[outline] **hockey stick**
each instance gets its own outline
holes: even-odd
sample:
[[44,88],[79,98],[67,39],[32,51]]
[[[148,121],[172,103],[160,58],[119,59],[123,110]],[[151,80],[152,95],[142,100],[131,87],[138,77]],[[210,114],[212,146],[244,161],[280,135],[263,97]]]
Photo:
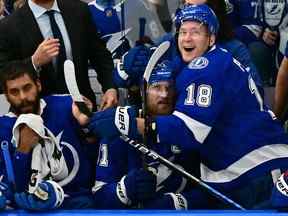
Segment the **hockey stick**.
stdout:
[[140,17],[139,20],[139,41],[141,41],[141,40],[145,35],[145,31],[146,19],[144,17]]
[[74,64],[71,60],[66,60],[64,63],[64,74],[66,85],[71,96],[73,100],[78,107],[80,111],[89,117],[91,117],[91,113],[92,114],[86,105],[83,99],[78,88],[76,78]]
[[143,82],[144,80],[143,87],[143,108],[142,106],[143,112],[143,116],[145,120],[144,132],[144,136],[143,139],[144,145],[147,145],[147,136],[149,129],[149,115],[147,109],[147,88],[150,76],[152,72],[152,71],[159,60],[168,49],[170,47],[170,43],[169,41],[165,41],[158,46],[150,58],[150,59],[145,69],[143,77]]
[[[121,43],[122,42],[121,44],[123,44],[125,40],[125,1],[122,1],[120,5],[121,11],[121,15],[120,13],[121,17],[121,41],[122,39]],[[122,49],[122,54],[124,54],[125,53],[123,49],[125,48],[123,46]]]
[[144,155],[149,157],[153,159],[155,161],[159,162],[172,170],[177,172],[182,176],[190,180],[200,186],[216,198],[221,201],[237,209],[242,210],[246,210],[246,209],[217,190],[213,188],[199,179],[187,172],[183,169],[177,166],[168,160],[146,146],[141,143],[135,141],[124,135],[123,135],[119,137],[136,149]]
[[5,140],[1,142],[1,148],[3,155],[4,159],[5,167],[7,173],[7,177],[9,184],[11,184],[15,192],[16,190],[16,184],[12,162],[10,155],[9,149],[9,145],[8,141]]

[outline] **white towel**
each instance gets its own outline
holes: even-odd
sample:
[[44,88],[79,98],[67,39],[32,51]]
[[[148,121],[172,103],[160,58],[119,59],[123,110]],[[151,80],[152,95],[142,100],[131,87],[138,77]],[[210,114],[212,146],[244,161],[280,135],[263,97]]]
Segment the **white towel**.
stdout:
[[68,176],[68,169],[63,155],[60,146],[52,132],[44,126],[43,121],[40,115],[30,114],[21,114],[17,119],[12,132],[13,133],[12,142],[15,146],[17,148],[19,144],[19,139],[20,133],[19,128],[21,124],[25,124],[41,137],[39,143],[33,148],[31,166],[31,176],[29,184],[29,192],[33,194],[37,186],[42,180],[47,180],[49,179],[57,182],[62,180]]

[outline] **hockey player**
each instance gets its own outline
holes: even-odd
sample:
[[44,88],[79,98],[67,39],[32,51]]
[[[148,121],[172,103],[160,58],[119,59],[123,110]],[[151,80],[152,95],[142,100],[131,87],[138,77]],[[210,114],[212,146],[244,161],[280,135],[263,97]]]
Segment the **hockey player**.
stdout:
[[[111,209],[128,208],[135,207],[140,202],[147,202],[151,199],[157,197],[162,197],[163,193],[170,192],[170,194],[164,195],[171,206],[165,206],[165,208],[178,209],[185,209],[187,206],[179,204],[179,200],[186,200],[179,194],[185,187],[187,180],[179,176],[164,166],[154,162],[148,163],[148,170],[153,170],[156,176],[142,168],[142,161],[139,153],[127,143],[118,137],[103,138],[100,143],[98,160],[96,170],[96,181],[93,190],[96,206],[96,208]],[[174,85],[172,69],[168,61],[164,61],[154,69],[150,78],[147,93],[147,108],[151,116],[170,114],[174,106]],[[192,160],[190,157],[188,164],[184,164],[188,159],[181,156],[178,147],[173,145],[171,149],[157,149],[157,152],[166,157],[183,166],[187,166],[196,175],[199,166],[191,164]],[[79,116],[80,112],[74,104],[74,115],[84,124]],[[160,208],[160,206],[150,204],[149,208]],[[109,130],[112,128],[104,128],[106,124],[103,124],[103,130]],[[124,112],[128,108],[124,108],[118,112]],[[194,161],[199,163],[195,154]],[[111,108],[110,112],[115,112]],[[101,125],[101,121],[96,123]],[[131,109],[129,112],[133,112]]]
[[[177,73],[176,88],[177,99],[174,111],[171,115],[157,116],[153,119],[156,125],[155,132],[157,138],[162,144],[161,149],[168,149],[172,146],[166,144],[171,143],[178,145],[183,154],[192,150],[200,152],[201,161],[200,170],[202,180],[212,185],[248,209],[270,198],[273,182],[280,174],[280,168],[286,168],[288,159],[288,139],[275,116],[265,105],[254,82],[242,65],[227,52],[217,47],[215,43],[218,27],[218,21],[212,10],[205,5],[185,7],[176,17],[176,27],[179,33],[178,40],[178,47],[183,61],[189,64]],[[118,117],[114,113],[106,111],[110,118],[102,113],[95,113],[91,119],[89,125],[90,129],[96,134],[104,136],[114,135],[118,133],[124,133],[123,129],[110,120],[113,116]],[[143,134],[143,119],[136,119],[129,115],[129,109],[122,122],[125,126],[127,136],[135,137],[135,129],[136,125],[139,133]],[[195,201],[199,196],[204,197],[202,203],[206,201],[204,193],[191,191],[192,198],[188,204],[188,208],[199,208],[199,203]],[[104,125],[112,130],[102,131]],[[94,123],[101,120],[101,127]],[[197,196],[193,196],[194,192]]]
[[[77,122],[73,117],[71,109],[72,99],[68,96],[63,95],[40,98],[41,88],[40,82],[35,72],[30,70],[24,63],[12,62],[5,67],[1,81],[5,95],[10,105],[10,112],[0,117],[0,141],[1,145],[8,143],[11,162],[13,165],[13,170],[7,166],[4,151],[0,153],[1,160],[0,165],[0,172],[3,176],[3,182],[10,185],[9,189],[15,193],[15,197],[16,207],[31,210],[45,210],[59,207],[64,197],[62,187],[67,195],[61,208],[82,208],[89,207],[93,202],[89,202],[89,198],[90,190],[93,180],[91,177],[92,170],[89,162],[86,156],[84,143],[80,139],[78,133],[80,128]],[[41,152],[48,147],[36,132],[37,128],[29,126],[37,123],[33,120],[29,120],[32,114],[42,119],[46,128],[45,135],[53,134],[49,138],[56,138],[56,145],[61,146],[61,151],[53,151],[53,157],[58,158],[64,157],[68,172],[61,180],[52,177],[53,170],[47,173],[39,183],[37,188],[32,194],[26,191],[35,185],[36,176],[40,173],[31,168],[39,165],[33,162],[34,153],[35,148],[39,149],[39,144],[42,147]],[[19,130],[19,138],[18,147],[15,147],[15,142],[11,143],[12,137],[12,130],[14,126],[21,114],[26,114],[30,116],[26,119],[28,123],[20,125]],[[48,168],[56,167],[48,159]],[[15,174],[14,180],[9,177],[9,173]],[[40,159],[39,164],[44,163]],[[40,165],[45,167],[45,164]],[[15,138],[13,132],[13,139]]]
[[[121,23],[117,13],[119,12],[120,6],[115,4],[115,0],[95,0],[89,3],[89,8],[92,15],[93,21],[96,28],[102,39],[107,43],[107,47],[112,54],[113,59],[118,59],[126,52],[130,49],[130,44],[126,37],[125,37],[129,30],[121,29]],[[117,10],[118,7],[118,11]]]
[[273,110],[278,118],[283,122],[285,122],[287,119],[287,96],[288,92],[287,85],[287,80],[288,72],[287,74],[288,66],[288,46],[286,46],[285,55],[282,61],[278,72],[276,84],[275,89],[274,102],[273,106]]

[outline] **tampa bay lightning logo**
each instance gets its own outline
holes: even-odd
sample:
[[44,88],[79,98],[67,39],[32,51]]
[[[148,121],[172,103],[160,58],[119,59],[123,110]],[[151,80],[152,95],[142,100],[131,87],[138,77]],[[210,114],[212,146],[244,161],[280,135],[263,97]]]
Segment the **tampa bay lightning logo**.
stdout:
[[204,57],[199,57],[195,59],[194,59],[189,63],[188,68],[193,69],[201,69],[207,67],[207,66],[209,63],[208,59]]
[[62,140],[61,142],[63,131],[57,135],[56,139],[59,144],[61,143],[62,149],[64,148],[62,147],[67,148],[67,150],[71,153],[73,160],[73,167],[68,176],[64,179],[58,182],[57,182],[60,186],[64,186],[71,182],[76,176],[79,170],[80,166],[80,162],[78,154],[76,150],[73,146],[73,145],[69,143]]
[[281,8],[278,8],[278,5],[276,4],[274,5],[269,9],[268,9],[267,13],[271,15],[275,15],[280,13],[281,12]]

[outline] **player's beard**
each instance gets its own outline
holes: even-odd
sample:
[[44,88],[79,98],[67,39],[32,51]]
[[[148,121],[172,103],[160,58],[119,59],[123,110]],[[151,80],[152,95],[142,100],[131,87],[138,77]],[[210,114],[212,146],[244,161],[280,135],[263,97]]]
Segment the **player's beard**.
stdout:
[[21,102],[22,103],[15,105],[17,104],[11,104],[10,110],[17,115],[30,113],[37,114],[38,114],[40,107],[40,94],[37,94],[35,100],[31,101],[25,100]]
[[51,1],[51,3],[55,1],[53,0],[33,0],[34,3],[35,1],[35,3],[40,5],[50,3]]

